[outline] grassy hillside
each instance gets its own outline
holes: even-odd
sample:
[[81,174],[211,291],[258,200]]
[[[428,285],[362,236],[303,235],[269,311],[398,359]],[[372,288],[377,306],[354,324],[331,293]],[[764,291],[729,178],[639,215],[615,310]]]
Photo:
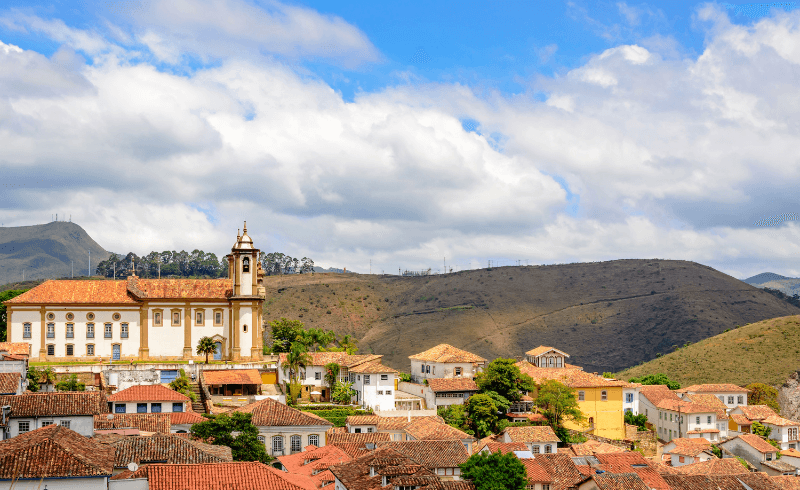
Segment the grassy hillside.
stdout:
[[308,326],[330,328],[341,334],[355,334],[361,341],[362,352],[382,353],[388,366],[408,370],[408,356],[445,341],[488,358],[519,355],[540,344],[558,347],[573,355],[569,362],[584,366],[587,371],[615,371],[655,358],[657,353],[666,354],[688,341],[697,342],[733,326],[781,316],[800,314],[799,309],[737,279],[703,265],[684,261],[650,260],[623,260],[597,263],[483,269],[426,277],[406,277],[350,274],[325,274],[267,277],[268,294],[264,319],[284,317],[303,320]]
[[752,382],[761,382],[777,386],[785,382],[789,375],[800,368],[800,315],[793,315],[747,324],[680,349],[667,355],[621,372],[619,376],[625,379],[651,373],[664,373],[684,385],[700,383],[714,383],[731,382],[743,386]]
[[92,275],[97,264],[108,257],[109,253],[99,245],[77,224],[66,222],[53,222],[42,225],[15,227],[0,227],[0,284],[18,281],[22,281],[24,269],[26,280],[71,277],[73,264],[75,277],[86,275],[89,267],[89,252],[91,252]]
[[745,282],[759,288],[766,288],[775,289],[781,291],[789,296],[796,294],[800,294],[800,278],[785,277],[774,273],[767,272],[759,274],[743,280]]

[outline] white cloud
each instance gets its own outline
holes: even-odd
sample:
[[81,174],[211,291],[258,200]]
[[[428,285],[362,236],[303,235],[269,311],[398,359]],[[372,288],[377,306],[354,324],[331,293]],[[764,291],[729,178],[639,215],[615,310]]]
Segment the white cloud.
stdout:
[[0,24],[9,30],[42,34],[49,38],[91,55],[101,53],[109,48],[109,43],[99,34],[69,27],[61,19],[49,20],[36,16],[28,15],[16,10],[10,10],[0,17]]

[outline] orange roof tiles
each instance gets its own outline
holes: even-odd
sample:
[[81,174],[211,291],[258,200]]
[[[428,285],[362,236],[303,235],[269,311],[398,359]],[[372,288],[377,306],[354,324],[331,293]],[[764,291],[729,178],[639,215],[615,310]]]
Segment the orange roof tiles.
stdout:
[[552,478],[548,472],[541,466],[537,460],[528,458],[519,460],[525,465],[527,479],[529,484],[542,483],[548,483],[552,482]]
[[453,363],[479,363],[486,362],[486,359],[464,350],[460,349],[448,344],[440,344],[436,346],[417,354],[409,356],[409,359],[432,362]]
[[676,391],[683,393],[750,393],[747,389],[734,384],[699,384],[682,388]]
[[718,458],[713,458],[707,461],[694,463],[671,468],[669,472],[691,475],[731,475],[746,474],[750,471],[737,460],[733,458],[720,459]]
[[241,370],[206,370],[202,371],[203,376],[206,384],[213,385],[240,384],[252,384],[261,385],[262,381],[258,370],[252,369],[245,369]]
[[680,397],[673,391],[664,385],[646,385],[641,387],[640,392],[649,402],[656,406],[664,400],[672,400],[679,401]]
[[287,406],[268,398],[263,400],[237,408],[233,411],[252,414],[252,423],[257,426],[310,426],[315,425],[331,427],[333,424],[322,418]]
[[104,397],[101,393],[93,392],[61,392],[57,393],[26,393],[19,395],[8,395],[0,396],[0,406],[11,405],[11,417],[33,417],[79,415],[94,415],[108,413],[108,407]]
[[752,425],[753,421],[749,419],[744,415],[740,414],[731,414],[730,417],[734,422],[740,426],[747,426]]
[[20,387],[21,380],[22,378],[20,373],[16,372],[10,372],[8,373],[0,373],[0,394],[5,395],[12,395],[16,394]]
[[490,453],[500,452],[505,453],[516,451],[527,451],[528,447],[522,442],[513,442],[509,443],[497,442],[483,442],[482,442],[475,452],[481,452],[485,448]]
[[417,440],[415,441],[398,441],[382,442],[378,444],[378,449],[391,449],[413,460],[419,464],[429,469],[448,467],[455,467],[465,462],[470,457],[465,447],[459,440]]
[[550,368],[538,367],[526,361],[521,361],[516,364],[522,373],[529,375],[535,382],[540,383],[549,380],[556,380],[570,387],[575,388],[608,387],[630,387],[628,382],[620,380],[606,379],[601,376],[586,372],[578,368]]
[[719,421],[728,419],[727,411],[727,407],[717,396],[710,394],[687,394],[685,396],[687,400],[700,406],[706,406],[716,413],[717,419]]
[[379,421],[380,417],[377,415],[351,415],[346,417],[346,426],[357,425],[377,425]]
[[783,418],[777,415],[772,415],[762,420],[761,423],[773,425],[778,426],[800,426],[800,422],[795,421]]
[[232,294],[232,281],[228,279],[138,279],[135,286],[145,293],[147,299],[214,299],[225,300]]
[[18,296],[5,303],[9,305],[20,304],[84,304],[88,303],[95,304],[138,304],[136,300],[128,294],[126,281],[86,280],[49,280]]
[[545,346],[539,346],[525,353],[525,354],[529,356],[535,357],[543,354],[550,351],[556,351],[562,354],[567,357],[569,357],[569,355],[562,351],[553,347]]
[[174,426],[175,425],[182,425],[200,423],[209,419],[207,419],[196,412],[190,411],[186,411],[184,412],[173,412],[168,414],[170,418],[170,424]]
[[169,388],[159,385],[135,385],[107,397],[108,401],[115,402],[141,402],[150,401],[154,402],[165,401],[186,402],[190,401],[188,397]]
[[392,368],[390,368],[382,364],[378,361],[371,361],[359,364],[350,368],[348,372],[357,373],[367,374],[376,373],[390,373],[395,374],[399,372]]
[[773,409],[766,405],[754,405],[744,406],[740,405],[734,410],[740,410],[746,417],[752,421],[756,420],[756,421],[765,419],[776,414]]
[[412,418],[412,422],[405,428],[406,433],[418,440],[426,440],[430,441],[437,440],[465,440],[474,439],[474,437],[435,418],[421,417]]
[[782,475],[778,476],[773,476],[769,478],[775,486],[780,490],[800,490],[800,479],[796,476],[787,476]]
[[391,440],[391,434],[380,432],[363,432],[359,433],[339,432],[327,432],[327,440],[329,444],[350,443],[373,443],[389,441]]
[[575,456],[583,456],[599,454],[605,454],[625,452],[625,449],[607,443],[591,440],[587,440],[585,443],[573,444],[568,448],[566,448],[568,453],[570,453]]
[[225,462],[233,461],[231,447],[206,444],[201,442],[185,439],[175,434],[158,434],[148,437],[123,437],[108,443],[115,451],[115,467],[120,468],[124,467],[131,462],[140,463],[156,462],[174,464],[183,464]]
[[110,476],[113,469],[114,449],[58,425],[51,425],[46,427],[34,430],[0,442],[0,479],[10,480],[15,479],[30,479],[89,476]]
[[0,352],[7,352],[11,355],[19,355],[26,356],[30,357],[31,348],[31,344],[27,342],[0,342]]
[[[773,446],[757,435],[751,434],[742,434],[737,437],[758,451],[762,453],[766,453],[777,452],[779,449]],[[724,445],[724,442],[719,445]]]
[[147,467],[148,490],[216,490],[220,489],[253,490],[316,490],[316,486],[312,480],[302,475],[293,475],[280,471],[258,462],[229,462],[223,463],[188,464],[152,464]]
[[610,473],[633,473],[637,475],[647,484],[648,488],[660,490],[669,490],[669,486],[655,469],[649,465],[647,460],[640,453],[632,451],[607,454],[598,453],[594,456],[601,462],[600,468]]
[[141,431],[152,432],[169,433],[170,429],[170,413],[129,413],[124,414],[102,414],[94,416],[94,430],[109,430],[123,428],[135,428]]
[[658,408],[664,410],[679,411],[683,414],[702,413],[716,413],[716,409],[707,406],[685,401],[664,399],[655,406]]
[[315,481],[317,487],[321,487],[324,481],[333,481],[332,474],[330,471],[319,471],[328,468],[333,465],[347,462],[351,460],[351,456],[341,449],[332,445],[328,445],[319,448],[312,446],[307,446],[303,452],[277,457],[288,473],[303,475],[308,477]]
[[561,442],[558,437],[550,426],[525,426],[523,427],[506,427],[503,432],[512,442],[538,443],[541,442]]
[[471,378],[431,378],[426,381],[428,381],[428,385],[434,393],[443,392],[461,392],[468,391],[477,392],[478,390],[477,384]]

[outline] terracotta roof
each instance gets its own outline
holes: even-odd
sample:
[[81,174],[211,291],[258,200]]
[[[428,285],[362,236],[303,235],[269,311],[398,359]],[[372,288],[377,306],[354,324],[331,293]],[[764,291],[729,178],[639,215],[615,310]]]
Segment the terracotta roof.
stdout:
[[445,467],[455,467],[465,462],[470,457],[465,447],[459,440],[417,440],[415,441],[398,441],[382,442],[377,445],[379,449],[391,448],[401,454],[406,456],[419,464],[429,469]]
[[528,447],[522,442],[513,442],[509,443],[497,442],[485,442],[480,445],[475,452],[480,452],[485,448],[489,453],[493,453],[497,452],[506,453],[516,451],[527,451]]
[[355,425],[377,425],[380,418],[378,415],[352,415],[346,417],[346,426]]
[[773,415],[766,418],[761,421],[761,423],[766,424],[777,426],[800,426],[800,422],[794,421],[781,417],[777,415]]
[[7,352],[11,355],[17,355],[30,356],[31,348],[31,344],[27,342],[0,342],[0,352]]
[[231,448],[226,446],[217,446],[186,439],[170,434],[156,434],[149,437],[124,437],[109,444],[115,451],[115,468],[126,467],[128,463],[133,462],[138,464],[147,463],[189,464],[200,463],[225,462],[232,461]]
[[753,421],[749,419],[744,415],[740,414],[731,414],[730,417],[734,422],[740,426],[747,426],[752,425]]
[[699,384],[681,388],[676,391],[683,393],[749,393],[750,390],[747,389],[734,384]]
[[326,426],[331,427],[333,424],[322,418],[309,413],[302,412],[268,398],[245,406],[237,408],[233,411],[253,414],[252,419],[252,423],[257,426]]
[[378,424],[378,430],[380,431],[403,430],[413,422],[422,419],[430,418],[442,423],[445,421],[440,417],[436,416],[410,417],[400,416],[398,417],[380,417]]
[[739,405],[735,410],[739,411],[749,419],[752,421],[759,421],[774,415],[777,415],[772,408],[766,405],[751,405],[747,406]]
[[477,392],[478,390],[477,384],[471,378],[430,378],[428,381],[428,385],[434,393],[445,392],[457,392],[470,391]]
[[530,412],[510,412],[506,413],[506,417],[511,418],[525,418],[529,420],[527,421],[534,422],[547,422],[547,418],[543,414]]
[[719,445],[724,447],[728,443],[733,440],[738,438],[758,451],[762,453],[770,453],[779,451],[779,449],[771,445],[758,435],[750,434],[742,434],[721,443]]
[[182,425],[200,423],[208,420],[197,412],[189,411],[183,412],[172,412],[168,414],[170,418],[170,425]]
[[242,384],[250,384],[262,385],[262,380],[259,371],[254,369],[244,369],[242,370],[206,370],[202,371],[205,383],[211,385]]
[[108,407],[103,394],[96,392],[54,392],[52,393],[27,393],[19,395],[8,395],[0,396],[0,406],[11,405],[11,417],[33,417],[79,415],[87,416],[108,413]]
[[232,293],[232,280],[224,279],[139,279],[135,281],[135,285],[138,289],[146,294],[145,298],[172,299],[215,299],[226,300]]
[[170,413],[128,413],[124,414],[102,414],[94,416],[94,430],[106,430],[131,427],[136,428],[142,431],[151,432],[169,433],[170,429]]
[[708,406],[680,400],[672,400],[666,399],[657,404],[656,407],[663,410],[679,411],[683,414],[702,413],[716,413],[716,409]]
[[362,363],[350,368],[348,372],[357,373],[362,373],[367,374],[376,373],[382,373],[397,374],[398,372],[397,370],[388,367],[380,363],[380,361],[371,361],[369,362]]
[[[366,355],[351,355],[344,352],[312,352],[308,354],[312,360],[310,365],[317,366],[323,366],[330,363],[335,363],[348,368],[348,369],[363,363],[373,361],[380,361],[383,356],[370,354]],[[279,363],[285,363],[287,358],[286,352],[279,354]]]
[[451,426],[436,418],[420,417],[412,418],[412,422],[405,428],[406,433],[413,437],[414,439],[431,441],[438,440],[469,440],[474,439],[474,437],[456,428]]
[[561,442],[560,440],[551,427],[547,426],[526,426],[522,427],[506,427],[503,432],[513,442],[535,443],[544,442]]
[[552,480],[551,490],[568,490],[575,486],[580,482],[584,480],[584,476],[580,472],[572,460],[568,455],[561,453],[554,453],[550,454],[537,454],[535,459],[542,468],[549,474]]
[[673,490],[739,490],[746,488],[741,483],[746,483],[751,490],[774,490],[775,488],[770,479],[765,473],[747,473],[749,474],[726,475],[687,475],[679,474],[665,475],[664,478]]
[[107,397],[107,400],[111,402],[151,402],[165,401],[186,402],[190,401],[188,397],[162,385],[158,384],[156,385],[135,385]]
[[525,466],[527,479],[529,484],[540,483],[550,483],[552,479],[551,475],[542,467],[536,459],[527,458],[520,460],[523,464]]
[[127,281],[85,280],[48,280],[28,291],[4,303],[7,304],[65,304],[69,303],[132,304],[139,303],[127,292]]
[[365,432],[359,433],[337,432],[328,432],[327,439],[328,443],[332,444],[345,443],[373,443],[389,441],[391,440],[391,433],[373,432],[369,433]]
[[648,462],[640,453],[633,451],[628,452],[620,452],[608,454],[596,453],[595,456],[601,464],[600,468],[610,473],[632,473],[637,475],[650,489],[663,490],[670,490],[668,484],[664,481],[662,477]]
[[0,373],[0,394],[7,395],[12,395],[17,393],[20,388],[20,383],[22,377],[20,373],[14,372],[10,372],[8,373]]
[[[149,490],[214,490],[225,489],[248,490],[316,490],[316,486],[312,480],[302,475],[294,475],[280,471],[258,462],[228,462],[224,463],[186,464],[154,464],[148,465],[145,471]],[[128,477],[137,478],[140,470]]]
[[589,479],[592,479],[599,490],[650,490],[647,486],[636,473],[605,473],[592,475]]
[[664,400],[673,400],[677,401],[681,399],[676,393],[664,385],[646,385],[641,387],[640,393],[652,404],[656,406]]
[[417,354],[409,356],[409,359],[431,362],[454,363],[481,363],[487,361],[484,358],[464,350],[460,349],[448,344],[440,344],[436,346]]
[[577,456],[583,456],[601,454],[605,454],[625,452],[625,449],[603,442],[591,440],[587,440],[585,443],[573,444],[568,448],[564,448],[572,455]]
[[330,466],[347,462],[351,460],[351,456],[341,449],[332,445],[327,445],[323,447],[307,446],[304,451],[299,453],[277,457],[288,473],[304,475],[314,480],[317,486],[321,487],[323,481],[333,481],[332,474],[328,469]]
[[736,475],[749,473],[749,470],[737,460],[733,458],[728,458],[722,459],[718,458],[714,458],[707,461],[694,463],[671,468],[671,472],[676,473],[692,475]]
[[367,453],[372,451],[366,448],[366,443],[358,442],[333,442],[327,441],[325,448],[329,445],[335,446],[343,451],[347,454],[352,458],[356,458],[362,456]]
[[[383,473],[392,474],[388,481],[392,487],[404,484],[410,486],[429,488],[444,488],[440,486],[430,487],[426,485],[441,485],[438,478],[431,472],[424,468],[418,468],[416,472],[409,474],[409,470],[413,471],[414,461],[390,448],[381,448],[354,459],[349,462],[333,466],[329,469],[347,490],[376,490],[383,487],[382,483]],[[375,467],[379,472],[374,476],[370,477],[370,467]],[[393,471],[399,467],[404,471]]]
[[113,449],[94,441],[66,428],[56,425],[50,425],[0,442],[0,479],[27,478],[31,479],[88,476],[110,476],[113,469],[114,453]]
[[790,472],[794,473],[797,471],[797,467],[779,460],[775,460],[771,461],[762,461],[761,464],[762,466],[766,466],[772,469],[783,473]]
[[717,419],[719,421],[728,419],[727,411],[727,407],[717,396],[710,394],[686,394],[685,396],[687,400],[697,405],[709,407],[713,411],[716,413]]
[[800,490],[800,478],[793,476],[773,476],[769,478],[775,486],[780,490]]
[[717,433],[721,432],[717,429],[702,429],[700,430],[695,430],[687,431],[686,435],[691,434],[706,434]]
[[800,451],[797,451],[799,450],[792,448],[790,448],[785,450],[781,450],[782,455],[785,456],[797,458],[800,458]]
[[550,368],[538,367],[526,361],[521,361],[516,363],[522,373],[529,375],[538,384],[548,380],[555,380],[573,388],[608,387],[628,387],[631,385],[625,381],[612,379],[606,379],[599,375],[588,373],[578,368]]
[[545,346],[539,346],[535,348],[526,352],[525,354],[533,357],[538,356],[552,350],[555,350],[563,354],[567,357],[569,357],[569,355],[562,351],[553,347]]

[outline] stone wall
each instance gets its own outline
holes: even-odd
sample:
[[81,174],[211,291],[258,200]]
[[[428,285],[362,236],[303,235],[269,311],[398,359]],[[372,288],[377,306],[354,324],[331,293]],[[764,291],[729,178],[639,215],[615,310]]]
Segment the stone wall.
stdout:
[[778,389],[779,395],[778,399],[781,410],[781,415],[785,418],[792,420],[796,420],[800,414],[800,372],[796,371],[789,376],[785,383]]

